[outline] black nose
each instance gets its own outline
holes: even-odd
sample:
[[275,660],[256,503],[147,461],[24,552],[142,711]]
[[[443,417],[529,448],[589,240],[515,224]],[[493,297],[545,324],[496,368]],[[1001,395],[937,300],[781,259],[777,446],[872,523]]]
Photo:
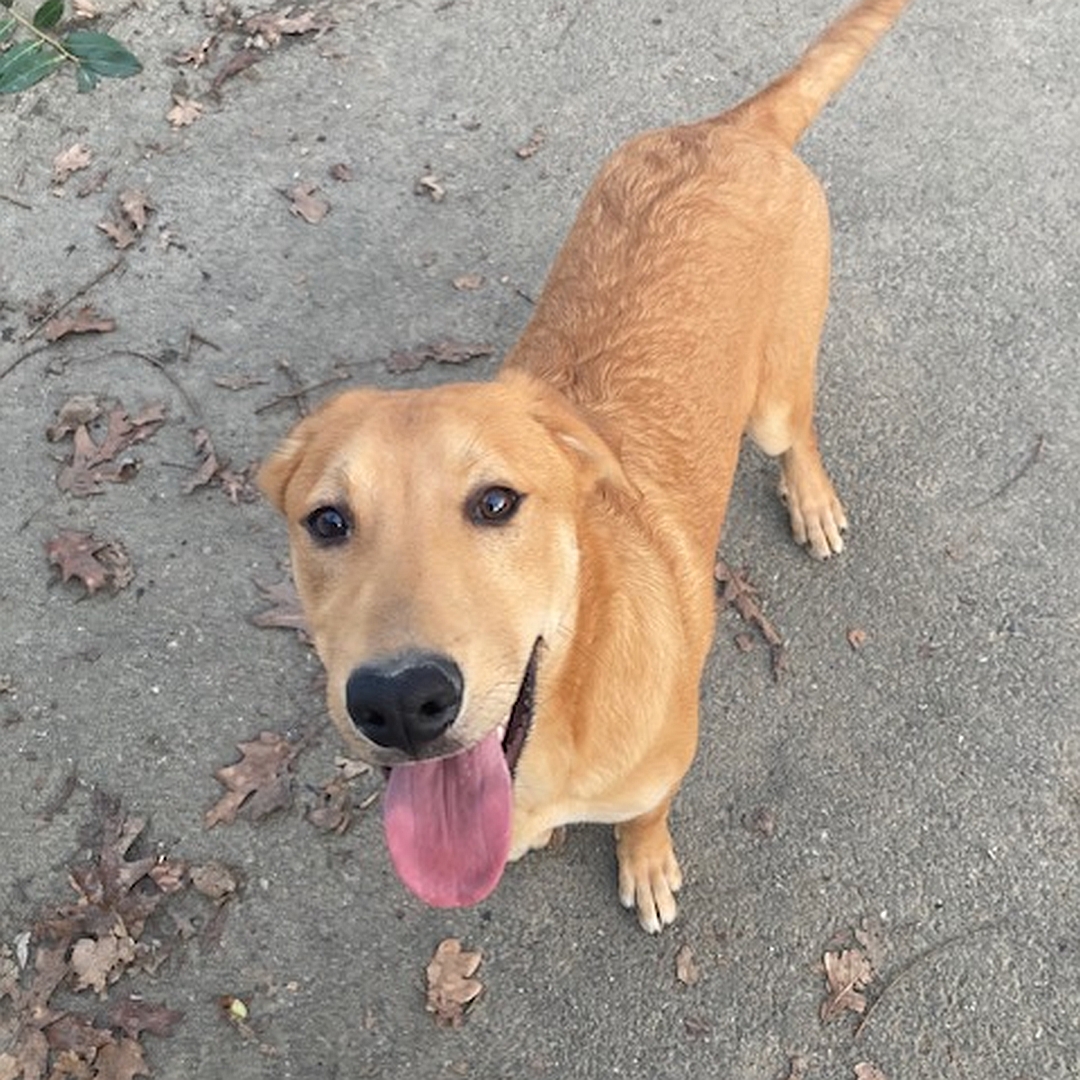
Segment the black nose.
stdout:
[[400,749],[412,753],[441,734],[455,719],[461,704],[463,681],[460,669],[450,658],[434,654],[411,654],[385,662],[357,667],[351,674],[346,685],[346,706],[351,719],[360,732],[379,745]]

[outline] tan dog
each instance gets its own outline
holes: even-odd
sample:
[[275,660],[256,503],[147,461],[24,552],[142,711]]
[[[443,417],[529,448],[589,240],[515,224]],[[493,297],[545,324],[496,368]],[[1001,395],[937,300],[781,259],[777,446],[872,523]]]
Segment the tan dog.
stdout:
[[261,470],[261,485],[288,520],[294,573],[316,647],[327,671],[329,711],[345,738],[365,759],[390,768],[384,808],[385,833],[395,867],[405,883],[430,904],[474,904],[493,889],[507,861],[547,842],[554,827],[579,820],[615,824],[621,899],[651,932],[674,919],[681,876],[667,825],[669,805],[696,751],[700,673],[714,632],[713,563],[742,437],[747,430],[767,454],[778,455],[794,536],[822,558],[841,550],[846,517],[818,455],[812,418],[815,357],[827,302],[829,262],[828,210],[819,184],[791,148],[903,8],[905,0],[865,0],[837,21],[793,69],[753,98],[718,118],[639,136],[613,154],[590,190],[528,325],[495,382],[387,392],[365,389],[345,393],[299,424]]

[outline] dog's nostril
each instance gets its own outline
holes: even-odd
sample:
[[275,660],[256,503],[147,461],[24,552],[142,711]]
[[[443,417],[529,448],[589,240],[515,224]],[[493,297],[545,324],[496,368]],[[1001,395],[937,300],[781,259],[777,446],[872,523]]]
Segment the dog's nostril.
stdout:
[[463,682],[460,670],[451,659],[435,654],[422,654],[379,664],[363,665],[352,672],[346,686],[346,708],[356,728],[377,744],[413,752],[442,733],[456,718],[461,703]]

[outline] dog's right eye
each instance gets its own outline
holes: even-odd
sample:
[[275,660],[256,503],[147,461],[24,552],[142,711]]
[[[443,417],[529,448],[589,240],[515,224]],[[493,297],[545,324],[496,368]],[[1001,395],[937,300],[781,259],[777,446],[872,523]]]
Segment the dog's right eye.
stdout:
[[303,522],[310,536],[319,544],[328,545],[339,543],[347,539],[351,532],[351,524],[347,515],[334,506],[324,506],[312,511]]

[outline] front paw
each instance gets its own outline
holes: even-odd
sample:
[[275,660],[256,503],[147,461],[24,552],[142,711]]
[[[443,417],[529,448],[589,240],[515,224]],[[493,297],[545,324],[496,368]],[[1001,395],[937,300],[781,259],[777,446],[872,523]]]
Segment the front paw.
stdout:
[[677,913],[677,904],[674,895],[682,885],[682,875],[666,827],[662,837],[654,836],[647,840],[624,826],[616,829],[620,900],[626,908],[636,908],[640,924],[647,933],[654,934],[673,922]]

